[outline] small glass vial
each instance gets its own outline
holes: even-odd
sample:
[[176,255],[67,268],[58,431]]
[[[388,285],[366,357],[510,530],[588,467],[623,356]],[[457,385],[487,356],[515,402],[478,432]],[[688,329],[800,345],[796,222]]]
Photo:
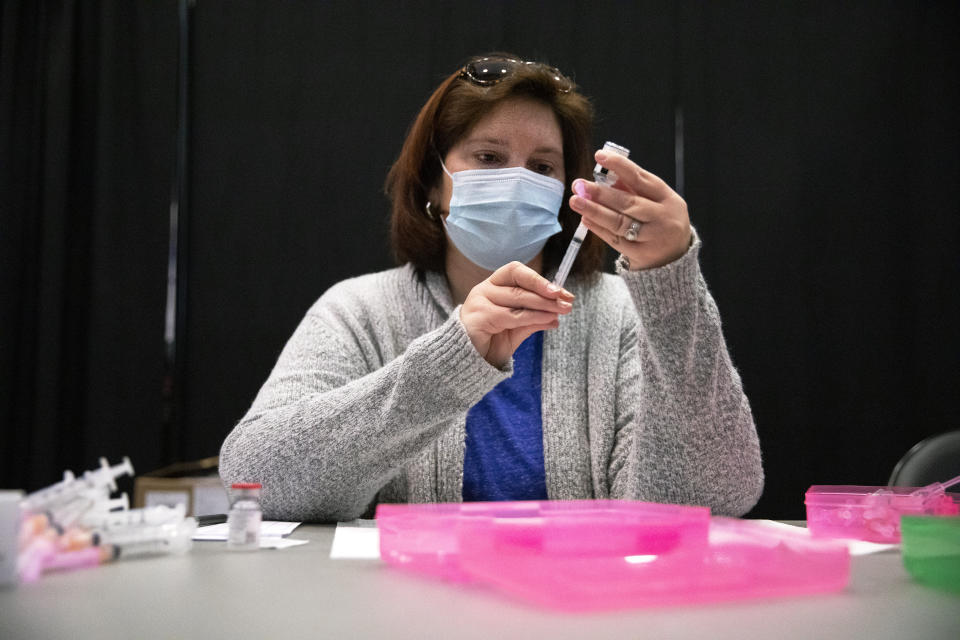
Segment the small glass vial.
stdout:
[[[607,184],[612,185],[617,181],[617,177],[615,173],[597,163],[593,171],[595,182],[599,184]],[[628,157],[630,153],[629,149],[621,146],[610,141],[606,141],[602,150],[608,153],[613,153]]]
[[260,483],[235,483],[231,485],[232,502],[228,517],[228,536],[227,545],[230,550],[255,550],[260,548],[260,528],[262,517],[260,497],[262,487]]

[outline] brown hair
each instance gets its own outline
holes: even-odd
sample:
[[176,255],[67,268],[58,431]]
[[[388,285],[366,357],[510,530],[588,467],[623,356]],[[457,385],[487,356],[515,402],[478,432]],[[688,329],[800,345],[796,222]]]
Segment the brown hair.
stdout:
[[[566,180],[564,200],[558,215],[563,230],[549,239],[544,248],[543,268],[545,272],[557,268],[581,217],[569,209],[570,185],[575,178],[590,178],[592,174],[592,134],[593,110],[589,100],[564,78],[559,83],[554,69],[541,64],[520,64],[496,84],[480,86],[462,77],[460,69],[442,82],[421,109],[409,131],[399,156],[387,176],[386,191],[392,202],[391,243],[395,258],[399,264],[410,262],[417,268],[443,272],[445,265],[446,237],[438,211],[431,217],[426,211],[429,190],[439,184],[442,169],[439,160],[484,116],[500,103],[510,98],[525,97],[536,99],[550,106],[559,121],[563,139],[564,169]],[[592,274],[602,269],[607,246],[593,234],[589,233],[571,270],[571,274]],[[508,54],[488,54],[492,56],[514,58]]]

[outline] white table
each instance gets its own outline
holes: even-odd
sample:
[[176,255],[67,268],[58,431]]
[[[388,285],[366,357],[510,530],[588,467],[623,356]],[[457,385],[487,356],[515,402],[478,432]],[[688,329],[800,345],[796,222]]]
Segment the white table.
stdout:
[[43,576],[37,583],[0,591],[0,638],[369,638],[617,638],[738,638],[799,638],[939,639],[960,639],[960,596],[914,583],[904,569],[897,550],[853,558],[851,583],[844,592],[795,598],[586,614],[564,614],[513,601],[495,591],[440,583],[400,572],[376,560],[332,560],[328,556],[335,529],[332,525],[302,525],[291,537],[309,539],[311,543],[282,551],[229,552],[221,542],[195,543],[193,550],[185,556],[127,560],[91,569]]

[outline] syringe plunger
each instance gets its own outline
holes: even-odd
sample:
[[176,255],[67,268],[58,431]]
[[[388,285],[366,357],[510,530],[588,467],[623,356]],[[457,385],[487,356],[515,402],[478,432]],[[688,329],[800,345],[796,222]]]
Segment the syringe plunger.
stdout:
[[118,488],[114,479],[127,474],[134,476],[134,470],[129,457],[124,456],[121,463],[112,466],[108,463],[107,459],[102,457],[99,459],[100,465],[99,469],[88,471],[84,473],[84,479],[96,486],[109,486],[112,492]]

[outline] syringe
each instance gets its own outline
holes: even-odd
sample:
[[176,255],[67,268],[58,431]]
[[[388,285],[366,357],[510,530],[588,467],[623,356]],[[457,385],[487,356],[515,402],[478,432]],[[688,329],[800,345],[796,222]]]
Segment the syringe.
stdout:
[[195,518],[187,518],[176,524],[170,523],[156,527],[137,527],[116,535],[98,535],[94,545],[79,549],[62,551],[57,549],[52,542],[46,541],[46,546],[27,557],[21,556],[19,567],[20,577],[23,582],[35,582],[42,572],[86,568],[120,559],[148,555],[182,554],[192,547],[192,537],[196,530],[197,524]]
[[912,496],[922,497],[924,505],[940,498],[945,494],[946,489],[958,484],[960,484],[960,475],[953,478],[942,483],[935,482],[917,489],[910,494]]
[[185,519],[185,504],[179,504],[174,507],[163,505],[120,511],[103,511],[84,514],[79,523],[85,528],[100,531],[114,531],[137,526],[154,526],[171,523],[177,523]]
[[[49,507],[41,512],[35,512],[28,510],[22,513],[19,537],[19,544],[21,549],[26,548],[35,537],[42,535],[61,535],[66,529],[74,524],[86,513],[99,505],[112,506],[118,501],[109,499],[109,490],[105,487],[97,487],[83,490],[66,500],[56,500],[51,502]],[[120,502],[126,505],[126,494]]]
[[100,545],[109,545],[115,548],[119,557],[129,557],[142,555],[176,553],[184,553],[192,547],[192,538],[198,526],[195,518],[189,517],[179,522],[168,522],[162,525],[150,526],[136,526],[125,529],[100,532],[98,536]]
[[58,543],[61,550],[74,550],[100,544],[102,540],[123,532],[135,531],[139,534],[155,530],[161,525],[177,525],[185,520],[185,505],[179,504],[172,508],[164,505],[119,511],[98,511],[85,513],[75,527],[65,530],[60,536]]
[[22,509],[30,513],[41,513],[56,505],[65,503],[90,490],[105,487],[112,491],[117,489],[115,479],[126,474],[133,475],[134,471],[129,458],[125,457],[121,463],[111,467],[105,458],[100,458],[101,468],[85,472],[82,477],[76,478],[72,472],[66,471],[62,481],[50,486],[27,495],[21,503]]
[[134,476],[134,470],[129,457],[124,456],[121,463],[116,465],[111,466],[106,459],[102,457],[99,460],[101,468],[85,472],[83,476],[92,486],[108,486],[111,491],[117,491],[117,486],[115,480],[118,477],[125,475]]
[[[588,232],[587,228],[581,220],[576,230],[561,263],[553,282],[558,287],[562,288],[571,269],[575,259]],[[597,163],[594,169],[594,179],[597,184],[606,184],[613,185],[617,179],[616,174]],[[626,148],[609,141],[603,145],[603,151],[619,154],[625,157],[629,156],[630,151]]]
[[169,518],[174,515],[179,516],[179,520],[168,520],[158,525],[140,524],[132,524],[126,527],[101,528],[92,530],[77,528],[69,530],[58,540],[59,551],[74,551],[93,546],[112,546],[127,556],[154,553],[178,553],[188,550],[192,544],[192,537],[198,526],[195,518],[184,518],[182,514],[171,511],[162,517]]
[[47,487],[40,489],[29,494],[21,501],[21,508],[25,511],[34,513],[43,511],[50,505],[66,498],[70,498],[88,487],[78,481],[72,471],[66,470],[63,475],[63,480]]

